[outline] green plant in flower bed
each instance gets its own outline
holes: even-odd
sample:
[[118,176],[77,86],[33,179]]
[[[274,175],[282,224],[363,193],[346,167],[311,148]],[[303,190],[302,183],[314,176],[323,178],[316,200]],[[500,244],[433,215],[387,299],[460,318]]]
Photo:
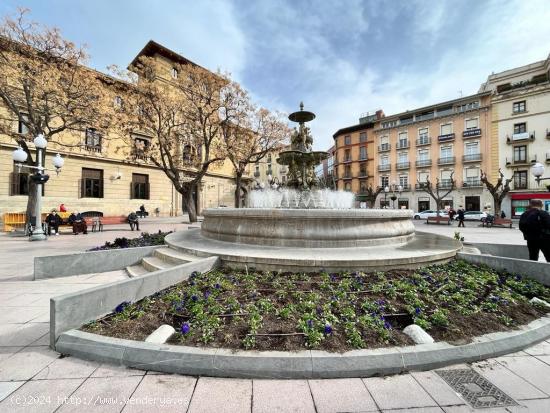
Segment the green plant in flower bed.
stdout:
[[140,237],[134,238],[129,239],[125,237],[117,238],[112,242],[107,241],[103,246],[100,246],[89,249],[88,251],[93,251],[115,249],[119,249],[135,247],[140,247],[160,245],[164,245],[164,237],[172,232],[164,232],[160,231],[157,233],[150,234],[146,232],[141,233]]
[[455,260],[449,263],[416,270],[399,270],[372,273],[354,272],[330,273],[321,270],[317,273],[297,273],[249,272],[221,269],[202,274],[194,272],[188,280],[136,303],[121,303],[113,314],[86,326],[86,330],[117,337],[143,339],[162,324],[172,324],[177,332],[173,339],[177,344],[268,350],[322,349],[332,351],[344,351],[349,349],[411,344],[409,338],[400,331],[407,325],[415,323],[427,330],[436,340],[464,340],[480,334],[516,327],[543,315],[545,310],[529,304],[528,300],[535,296],[550,302],[550,289],[532,280]]

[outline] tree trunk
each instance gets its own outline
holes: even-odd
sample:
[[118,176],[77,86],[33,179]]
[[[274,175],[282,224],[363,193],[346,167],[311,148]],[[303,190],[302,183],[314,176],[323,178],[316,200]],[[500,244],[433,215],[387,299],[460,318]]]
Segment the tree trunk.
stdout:
[[241,206],[241,192],[242,192],[241,188],[242,174],[238,173],[236,173],[235,180],[236,185],[235,192],[235,208],[240,208]]
[[498,197],[494,197],[494,214],[495,216],[499,216],[501,211],[501,206],[502,202],[499,195]]
[[190,224],[191,223],[197,222],[197,213],[194,200],[193,193],[191,188],[189,188],[182,194],[183,200],[182,206],[183,212],[184,214],[185,212],[185,207],[187,208],[187,212],[189,217]]

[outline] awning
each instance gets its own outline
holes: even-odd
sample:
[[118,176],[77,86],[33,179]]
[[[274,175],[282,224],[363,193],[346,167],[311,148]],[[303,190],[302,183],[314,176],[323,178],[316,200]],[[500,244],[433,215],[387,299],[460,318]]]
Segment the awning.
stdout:
[[550,192],[537,192],[533,193],[511,193],[511,199],[516,200],[520,200],[541,199],[550,199]]

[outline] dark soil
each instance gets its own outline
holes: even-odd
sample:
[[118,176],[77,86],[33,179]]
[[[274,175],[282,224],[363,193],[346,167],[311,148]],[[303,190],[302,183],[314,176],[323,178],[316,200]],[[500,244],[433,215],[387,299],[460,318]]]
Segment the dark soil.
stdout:
[[170,324],[179,332],[171,339],[170,343],[194,346],[265,350],[286,350],[318,349],[339,352],[360,348],[371,348],[414,344],[401,330],[407,325],[415,323],[425,328],[436,341],[466,343],[476,336],[491,332],[514,329],[545,314],[544,310],[529,304],[528,300],[534,296],[550,301],[550,289],[517,275],[500,274],[485,267],[477,267],[461,261],[455,261],[448,264],[429,267],[419,270],[397,270],[384,273],[351,273],[329,274],[323,271],[313,274],[267,273],[247,273],[225,269],[191,276],[189,280],[133,304],[121,304],[113,314],[83,327],[84,331],[120,338],[143,340],[162,324]]

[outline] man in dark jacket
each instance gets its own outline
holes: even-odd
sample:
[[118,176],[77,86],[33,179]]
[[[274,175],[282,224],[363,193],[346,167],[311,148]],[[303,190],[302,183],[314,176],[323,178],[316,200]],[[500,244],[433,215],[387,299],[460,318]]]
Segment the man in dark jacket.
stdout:
[[522,232],[526,241],[529,252],[529,260],[538,261],[539,255],[539,251],[542,251],[547,262],[550,262],[550,216],[547,211],[542,210],[543,204],[541,200],[537,199],[530,200],[529,209],[522,214],[519,223],[519,228]]
[[464,223],[465,215],[465,211],[462,206],[460,206],[457,212],[459,223],[458,222],[458,227],[465,227]]
[[128,216],[128,218],[127,219],[129,224],[132,231],[135,229],[139,231],[139,222],[137,214],[135,212],[131,212]]
[[57,214],[57,211],[53,210],[52,211],[48,216],[47,216],[45,221],[48,225],[48,236],[51,236],[52,229],[53,227],[55,235],[59,235],[59,225],[61,225],[62,221],[61,217]]
[[69,217],[68,220],[69,224],[71,224],[73,228],[73,234],[76,235],[80,232],[83,232],[83,234],[87,234],[87,226],[85,221],[81,214],[77,211],[75,215],[74,211]]

